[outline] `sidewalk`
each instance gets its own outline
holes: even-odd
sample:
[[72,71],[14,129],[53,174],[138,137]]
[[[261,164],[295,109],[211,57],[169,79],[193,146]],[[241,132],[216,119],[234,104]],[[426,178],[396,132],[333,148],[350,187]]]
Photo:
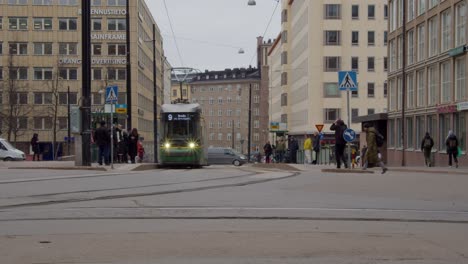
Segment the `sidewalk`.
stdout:
[[74,161],[41,161],[37,162],[29,161],[21,161],[17,162],[0,162],[0,168],[13,169],[35,170],[36,169],[62,170],[72,170],[95,171],[132,171],[146,169],[150,169],[155,168],[154,164],[136,163],[138,164],[114,164],[114,170],[112,170],[110,166],[101,166],[96,163],[93,164],[89,167],[85,167],[75,166]]

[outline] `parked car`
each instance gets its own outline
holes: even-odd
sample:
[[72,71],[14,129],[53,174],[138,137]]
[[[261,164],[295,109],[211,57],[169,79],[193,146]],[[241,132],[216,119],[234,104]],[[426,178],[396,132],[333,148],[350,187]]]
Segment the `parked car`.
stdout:
[[208,162],[210,165],[217,164],[232,164],[236,166],[240,166],[246,163],[248,158],[244,155],[230,148],[208,148]]
[[2,138],[0,138],[0,160],[8,161],[19,160],[25,160],[26,157],[24,152],[21,151],[12,146],[8,141]]

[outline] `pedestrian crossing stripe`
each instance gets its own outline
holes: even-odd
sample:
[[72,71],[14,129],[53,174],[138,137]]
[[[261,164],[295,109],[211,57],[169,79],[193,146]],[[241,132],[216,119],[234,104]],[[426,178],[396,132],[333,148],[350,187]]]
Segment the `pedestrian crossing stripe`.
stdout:
[[350,72],[346,72],[344,76],[341,80],[339,87],[342,90],[352,90],[357,89],[357,86],[355,82],[352,77],[351,78]]

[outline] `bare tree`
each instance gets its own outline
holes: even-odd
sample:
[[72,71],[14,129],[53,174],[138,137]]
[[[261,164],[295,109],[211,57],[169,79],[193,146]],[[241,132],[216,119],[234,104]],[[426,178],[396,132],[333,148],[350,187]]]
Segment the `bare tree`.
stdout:
[[[61,91],[64,89],[63,85],[63,81],[59,73],[60,66],[57,62],[56,70],[52,73],[51,80],[46,83],[47,88],[47,92],[51,94],[52,99],[49,103],[47,109],[46,108],[47,113],[47,117],[52,118],[52,147],[54,158],[56,161],[58,152],[57,143],[57,135],[60,129],[59,124],[59,118],[62,114],[65,107],[60,104],[60,95],[66,91]],[[67,95],[67,104],[69,99]]]
[[8,141],[12,141],[16,145],[18,137],[23,135],[24,131],[22,127],[20,118],[25,117],[32,111],[32,108],[28,105],[27,98],[28,97],[26,87],[19,79],[22,73],[20,67],[15,66],[12,53],[8,58],[8,65],[5,71],[5,78],[0,87],[7,102],[3,106],[0,116],[4,121],[4,126],[7,133],[7,137]]

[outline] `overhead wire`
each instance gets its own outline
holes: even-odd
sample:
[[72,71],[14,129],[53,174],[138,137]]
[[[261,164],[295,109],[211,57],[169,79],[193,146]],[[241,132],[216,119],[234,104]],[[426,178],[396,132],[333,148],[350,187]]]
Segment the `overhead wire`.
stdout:
[[169,23],[170,27],[174,40],[177,51],[179,58],[180,61],[182,66],[184,66],[183,60],[181,54],[177,41],[173,27],[173,26],[169,13],[167,6],[166,0],[163,0],[164,5],[166,13]]

